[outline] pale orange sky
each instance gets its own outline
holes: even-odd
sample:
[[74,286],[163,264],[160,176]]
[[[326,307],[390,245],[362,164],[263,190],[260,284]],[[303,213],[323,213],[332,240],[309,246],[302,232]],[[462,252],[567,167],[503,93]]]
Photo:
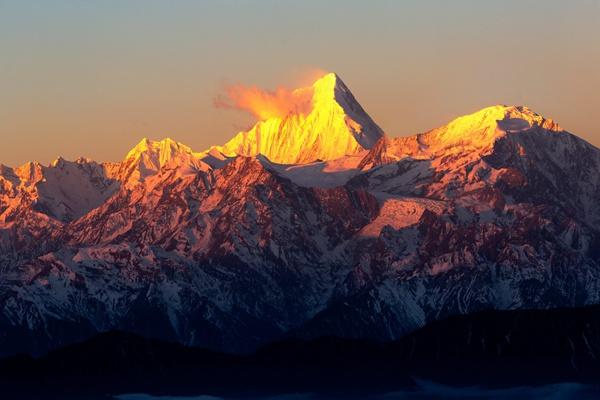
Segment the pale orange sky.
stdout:
[[448,1],[204,1],[109,0],[100,2],[0,0],[0,163],[17,166],[31,159],[47,163],[60,155],[71,160],[83,155],[100,161],[121,159],[142,136],[156,139],[171,137],[200,151],[214,144],[223,144],[240,129],[250,126],[253,118],[239,112],[215,108],[213,102],[225,83],[253,84],[273,90],[277,85],[296,86],[305,72],[317,68],[338,73],[374,120],[391,136],[415,134],[438,126],[455,117],[496,103],[526,105],[593,144],[600,145],[600,127],[596,121],[600,101],[600,0],[558,1],[517,0],[500,2],[468,0]]

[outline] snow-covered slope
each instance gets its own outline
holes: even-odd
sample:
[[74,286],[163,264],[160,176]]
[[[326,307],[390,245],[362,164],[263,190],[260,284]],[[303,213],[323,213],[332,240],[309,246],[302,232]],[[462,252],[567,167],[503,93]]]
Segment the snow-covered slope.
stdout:
[[187,146],[167,138],[160,141],[154,141],[144,138],[128,153],[123,161],[113,166],[109,171],[109,176],[128,186],[135,185],[156,174],[163,169],[177,170],[181,175],[190,174],[199,171],[205,171],[211,168],[207,164],[201,161],[203,154],[195,153]]
[[319,161],[303,164],[280,164],[268,163],[269,167],[275,170],[281,175],[293,181],[300,186],[309,187],[331,187],[342,186],[353,177],[360,173],[359,165],[368,152],[366,150],[354,155],[350,155],[327,161]]
[[514,201],[547,202],[551,199],[570,213],[590,222],[595,226],[600,223],[599,211],[596,200],[599,195],[600,178],[597,172],[600,168],[599,149],[561,129],[556,123],[537,114],[525,107],[505,106],[494,106],[455,120],[447,125],[419,135],[405,138],[382,139],[361,162],[361,167],[372,169],[365,175],[369,177],[369,190],[416,195],[445,200],[462,198],[462,201],[480,201],[471,198],[485,192],[487,196],[498,197],[502,191],[501,200],[509,203]]
[[318,160],[331,160],[347,155],[355,154],[372,147],[383,134],[381,130],[364,111],[347,87],[335,73],[329,73],[315,82],[312,87],[299,89],[297,91],[312,91],[311,110],[307,115],[299,112],[292,112],[283,117],[275,117],[258,122],[251,130],[239,133],[219,150],[226,154],[251,156],[262,154],[273,162],[287,164],[312,162]]
[[363,168],[390,163],[408,157],[415,159],[430,159],[435,157],[456,155],[469,156],[475,159],[491,152],[496,142],[500,139],[514,133],[529,132],[536,127],[548,132],[564,132],[561,128],[553,121],[537,114],[526,107],[497,105],[483,109],[474,113],[457,118],[446,125],[415,136],[392,138],[384,137],[374,147],[362,163]]
[[106,176],[103,166],[91,161],[82,158],[72,162],[59,158],[47,167],[33,161],[18,168],[3,167],[0,171],[0,221],[8,222],[14,214],[24,207],[31,207],[36,210],[60,221],[68,221],[81,217],[94,208],[102,204],[117,188],[118,184]]
[[[141,142],[120,163],[99,164],[81,159],[72,163],[60,159],[48,168],[32,163],[19,168],[0,167],[0,353],[42,351],[108,329],[122,329],[189,344],[244,352],[290,332],[303,336],[334,335],[392,339],[444,316],[492,308],[504,309],[565,307],[600,303],[600,151],[525,107],[493,106],[431,131],[407,138],[384,138],[379,130],[348,130],[336,121],[328,131],[297,125],[290,132],[291,144],[269,138],[291,162],[312,161],[293,165],[274,162],[279,149],[270,154],[235,155],[215,148],[201,154],[170,140]],[[336,103],[354,121],[368,127],[351,97],[334,75],[324,79],[334,81]],[[351,152],[324,155],[333,143],[357,143]],[[326,147],[304,137],[326,140]]]

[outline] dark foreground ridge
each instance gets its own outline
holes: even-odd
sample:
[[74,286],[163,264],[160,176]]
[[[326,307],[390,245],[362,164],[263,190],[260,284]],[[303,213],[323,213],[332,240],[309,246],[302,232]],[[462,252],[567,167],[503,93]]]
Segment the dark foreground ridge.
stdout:
[[307,392],[360,397],[413,387],[415,377],[455,385],[487,385],[492,386],[531,385],[558,382],[582,382],[596,384],[600,371],[600,305],[581,308],[528,311],[486,311],[470,315],[457,316],[433,323],[395,342],[385,343],[334,338],[322,338],[310,341],[291,339],[271,344],[250,355],[231,355],[149,339],[123,332],[106,332],[82,343],[68,346],[36,359],[26,356],[11,357],[0,361],[0,385],[3,395],[14,394],[21,398],[110,398],[111,394],[128,393],[149,393],[157,395],[195,395],[206,394],[233,397],[249,397],[294,392]]

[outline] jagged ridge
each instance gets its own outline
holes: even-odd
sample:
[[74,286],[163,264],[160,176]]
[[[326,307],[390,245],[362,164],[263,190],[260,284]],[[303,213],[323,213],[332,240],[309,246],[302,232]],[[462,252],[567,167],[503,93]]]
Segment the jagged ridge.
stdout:
[[219,150],[226,154],[251,156],[262,154],[273,162],[286,164],[303,163],[319,160],[332,160],[347,155],[351,155],[372,147],[383,133],[357,102],[347,87],[336,74],[330,73],[316,81],[311,88],[297,89],[301,91],[312,90],[312,111],[306,115],[299,113],[292,113],[282,118],[277,117],[258,122],[251,130],[239,133]]
[[[279,165],[267,156],[228,156],[216,148],[201,154],[169,139],[159,142],[144,140],[120,163],[98,164],[82,159],[72,163],[60,159],[47,168],[34,163],[18,169],[2,167],[0,181],[0,310],[1,350],[37,352],[108,329],[121,329],[195,345],[244,352],[299,328],[312,335],[332,334],[392,340],[441,317],[488,308],[544,308],[598,304],[600,290],[599,243],[600,151],[524,107],[495,106],[456,120],[445,126],[414,137],[382,139],[370,148],[341,158],[298,165]],[[96,202],[84,202],[74,187],[88,185]],[[44,188],[52,183],[65,190],[61,198]],[[74,186],[62,186],[68,176],[78,178]],[[305,153],[307,142],[296,148],[295,157]],[[338,112],[314,106],[313,113]],[[348,140],[347,130],[335,133]],[[351,115],[346,103],[343,115]]]

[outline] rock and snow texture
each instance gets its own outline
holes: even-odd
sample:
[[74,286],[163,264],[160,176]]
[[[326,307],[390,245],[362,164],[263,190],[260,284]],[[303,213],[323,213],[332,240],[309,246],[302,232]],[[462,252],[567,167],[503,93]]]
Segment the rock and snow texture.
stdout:
[[85,159],[79,159],[73,162],[59,158],[47,167],[35,162],[31,162],[15,169],[3,166],[0,171],[0,220],[4,221],[17,219],[19,211],[26,207],[30,207],[60,221],[69,221],[80,217],[100,205],[113,194],[118,186],[116,182],[107,177],[103,166]]
[[361,107],[347,87],[336,74],[330,73],[319,79],[309,88],[298,89],[298,91],[312,91],[311,110],[308,114],[292,112],[285,116],[272,118],[258,122],[251,130],[239,133],[221,148],[222,152],[230,156],[235,155],[253,156],[262,154],[274,163],[290,164],[332,160],[347,155],[352,155],[372,147],[383,134],[381,130]]
[[[600,303],[600,150],[524,107],[495,106],[487,108],[420,135],[401,138],[384,137],[334,75],[327,75],[314,86],[333,84],[336,101],[312,107],[318,121],[332,121],[328,131],[311,131],[306,124],[296,126],[290,137],[322,137],[327,147],[308,140],[269,154],[237,155],[215,148],[201,154],[171,140],[140,142],[121,162],[100,164],[81,159],[71,163],[60,159],[48,167],[33,163],[18,168],[0,167],[0,353],[7,354],[21,351],[37,353],[108,329],[123,329],[188,344],[244,352],[289,332],[302,336],[336,335],[393,339],[443,316],[485,309],[544,308]],[[332,143],[354,143],[337,154],[326,154]],[[277,163],[277,154],[288,156],[292,165]],[[348,130],[356,122],[363,129]]]
[[187,146],[168,138],[161,141],[154,141],[144,138],[127,154],[124,161],[113,167],[112,177],[128,186],[135,185],[142,182],[148,177],[155,175],[160,171],[164,169],[176,170],[181,174],[187,174],[194,173],[198,171],[207,171],[210,167],[200,159],[204,156],[194,152]]

